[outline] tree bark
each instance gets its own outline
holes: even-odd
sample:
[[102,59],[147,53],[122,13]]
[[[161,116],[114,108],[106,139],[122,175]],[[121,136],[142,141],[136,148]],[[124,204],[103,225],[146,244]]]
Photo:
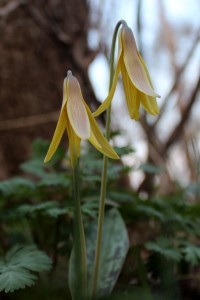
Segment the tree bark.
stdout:
[[95,96],[88,77],[88,66],[95,57],[96,53],[88,48],[87,40],[87,36],[89,25],[89,8],[86,0],[69,0],[65,1],[61,0],[33,0],[29,1],[15,0],[10,1],[6,0],[0,4],[0,36],[1,40],[0,47],[0,119],[0,180],[18,173],[18,167],[21,162],[27,159],[30,150],[30,146],[35,138],[40,138],[51,139],[55,128],[55,124],[62,101],[62,85],[68,69],[72,70],[73,74],[79,79],[83,92],[85,98],[89,105],[93,104],[95,109],[96,104]]

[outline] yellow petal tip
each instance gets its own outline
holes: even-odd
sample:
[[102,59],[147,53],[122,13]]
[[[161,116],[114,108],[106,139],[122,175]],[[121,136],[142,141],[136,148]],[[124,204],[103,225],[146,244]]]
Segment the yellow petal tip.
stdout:
[[49,160],[48,161],[47,157],[45,157],[44,162],[45,163],[47,163]]
[[92,112],[93,117],[97,117],[98,115],[98,113],[96,113],[96,110],[93,114]]

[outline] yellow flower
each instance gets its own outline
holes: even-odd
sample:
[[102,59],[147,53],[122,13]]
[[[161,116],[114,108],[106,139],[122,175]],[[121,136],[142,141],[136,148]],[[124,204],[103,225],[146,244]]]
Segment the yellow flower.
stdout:
[[112,86],[109,94],[105,100],[93,114],[96,117],[104,111],[110,106],[116,87],[118,78],[121,70],[124,88],[128,110],[131,118],[138,120],[140,115],[139,114],[140,103],[146,111],[152,115],[155,115],[159,113],[159,109],[156,101],[156,97],[161,97],[156,93],[154,92],[152,83],[146,66],[144,62],[137,49],[136,43],[132,32],[130,28],[124,23],[122,28],[119,34],[119,51],[117,64]]
[[76,166],[77,160],[80,155],[80,145],[81,139],[85,140],[89,140],[97,150],[101,152],[107,156],[114,159],[118,159],[119,157],[109,144],[105,137],[103,135],[89,108],[85,102],[83,98],[78,80],[73,76],[71,71],[68,71],[67,76],[64,80],[63,89],[63,99],[62,106],[56,129],[55,130],[53,138],[50,145],[46,156],[44,162],[48,162],[54,154],[59,144],[65,130],[66,128],[67,132],[69,141],[70,157],[71,164],[73,168]]

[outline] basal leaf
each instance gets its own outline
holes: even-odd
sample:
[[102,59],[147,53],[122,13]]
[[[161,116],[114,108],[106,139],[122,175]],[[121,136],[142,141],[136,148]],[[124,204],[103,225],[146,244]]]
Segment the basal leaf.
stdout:
[[[104,297],[109,295],[113,289],[117,280],[123,265],[129,246],[129,242],[126,227],[120,214],[117,209],[113,208],[106,213],[104,221],[103,234],[101,254],[100,262],[99,277],[97,291],[98,298]],[[85,232],[86,236],[87,261],[88,263],[88,293],[91,293],[92,277],[93,272],[95,251],[96,243],[97,225],[97,221],[90,223]],[[72,295],[74,295],[78,292],[75,289],[76,276],[75,272],[76,268],[76,260],[73,249],[70,259],[69,268],[69,284]]]
[[[104,221],[103,234],[100,264],[99,277],[97,289],[97,293],[98,297],[101,297],[109,295],[113,289],[117,280],[123,265],[129,246],[129,242],[126,227],[122,218],[120,214],[117,209],[113,208],[106,213]],[[86,231],[86,241],[88,264],[88,270],[89,290],[91,290],[91,285],[94,261],[97,227],[96,222],[90,224]]]

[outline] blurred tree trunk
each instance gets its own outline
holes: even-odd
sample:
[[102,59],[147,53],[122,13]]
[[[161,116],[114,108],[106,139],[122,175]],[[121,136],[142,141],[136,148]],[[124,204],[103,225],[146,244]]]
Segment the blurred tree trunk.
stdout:
[[60,107],[62,99],[62,86],[64,77],[66,76],[67,70],[71,69],[74,75],[79,79],[86,101],[95,108],[95,96],[90,84],[87,72],[89,65],[94,58],[96,53],[88,48],[87,41],[87,34],[89,26],[89,8],[86,0],[34,0],[30,1],[14,0],[1,0],[0,7],[0,106],[0,180],[18,172],[18,168],[19,163],[27,159],[32,141],[36,138],[43,138],[50,139],[52,136]]

